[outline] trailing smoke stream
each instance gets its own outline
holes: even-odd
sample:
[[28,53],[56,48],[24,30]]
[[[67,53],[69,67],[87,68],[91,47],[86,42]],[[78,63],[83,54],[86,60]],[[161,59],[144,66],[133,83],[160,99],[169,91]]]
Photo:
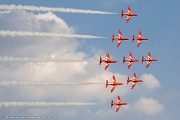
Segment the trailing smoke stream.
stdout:
[[36,32],[31,32],[15,31],[7,31],[1,30],[0,32],[0,36],[9,36],[13,37],[15,36],[19,36],[23,37],[21,36],[37,37],[43,37],[58,38],[75,38],[94,39],[101,38],[105,38],[107,37],[95,36],[91,35],[87,35],[71,34],[62,34],[52,33]]
[[0,5],[0,10],[23,10],[36,11],[41,12],[39,11],[44,12],[56,12],[71,13],[79,13],[83,14],[81,13],[86,14],[103,14],[101,15],[105,14],[103,15],[108,14],[116,14],[118,13],[106,12],[102,11],[86,10],[77,9],[67,8],[60,8],[44,7],[29,6],[15,5]]
[[22,82],[12,81],[0,81],[0,86],[8,87],[9,86],[58,86],[73,85],[71,86],[78,85],[98,85],[103,84],[105,83],[95,82],[81,82],[71,83],[73,82],[69,83],[65,83],[56,81],[52,82],[53,81],[49,82],[46,82],[42,81],[44,82],[29,81],[22,81],[24,82],[20,81]]
[[87,106],[92,105],[96,105],[99,103],[85,103],[71,102],[17,102],[13,101],[15,102],[0,102],[0,107],[41,107],[56,106]]
[[71,59],[57,58],[32,58],[24,57],[26,58],[14,57],[6,57],[8,56],[2,57],[0,55],[0,62],[57,62],[55,63],[62,62],[88,62],[99,61],[97,60],[92,60],[88,59],[90,60],[86,59],[87,60],[81,59]]

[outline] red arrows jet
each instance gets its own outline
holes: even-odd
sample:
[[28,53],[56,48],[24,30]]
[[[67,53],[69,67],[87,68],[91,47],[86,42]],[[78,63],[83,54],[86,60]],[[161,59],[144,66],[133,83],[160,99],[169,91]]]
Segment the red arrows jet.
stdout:
[[140,30],[138,31],[139,37],[135,37],[133,34],[132,38],[132,42],[134,42],[134,40],[138,40],[138,44],[137,47],[139,47],[143,40],[148,40],[148,38],[143,38],[142,36],[142,32]]
[[129,59],[126,59],[124,55],[123,60],[123,65],[125,62],[129,62],[128,69],[132,66],[132,63],[137,62],[139,62],[139,60],[134,59],[132,53],[130,51],[130,54]]
[[127,85],[129,82],[133,82],[132,89],[134,88],[137,82],[143,82],[143,80],[141,80],[137,79],[136,73],[134,73],[134,79],[132,80],[130,80],[129,76],[127,80]]
[[120,110],[121,105],[127,105],[127,102],[122,102],[120,96],[118,96],[118,99],[116,104],[112,99],[111,106],[112,109],[113,105],[117,105],[116,112],[118,112],[119,108]]
[[106,60],[104,60],[100,57],[99,65],[101,65],[102,62],[106,63],[105,70],[109,67],[110,63],[116,63],[117,61],[118,60],[114,60],[110,59],[110,56],[108,52],[106,52]]
[[113,82],[111,83],[108,82],[108,80],[106,80],[106,87],[107,89],[108,85],[112,85],[111,93],[112,93],[117,85],[122,85],[124,84],[120,82],[116,82],[116,79],[114,75],[113,76]]
[[122,41],[126,40],[130,40],[128,38],[124,38],[121,31],[119,29],[118,33],[119,31],[119,37],[115,37],[113,33],[112,36],[112,42],[114,42],[114,40],[118,40],[117,48],[118,47],[121,45]]
[[132,13],[130,6],[128,6],[128,13],[124,13],[123,9],[121,15],[121,19],[124,15],[128,17],[127,18],[126,23],[128,23],[131,17],[134,16],[138,16],[138,14],[136,14]]
[[157,61],[157,59],[151,57],[151,55],[149,51],[148,53],[148,58],[146,60],[143,55],[142,57],[142,63],[145,61],[147,61],[146,69],[147,68],[149,67],[151,62],[153,61]]

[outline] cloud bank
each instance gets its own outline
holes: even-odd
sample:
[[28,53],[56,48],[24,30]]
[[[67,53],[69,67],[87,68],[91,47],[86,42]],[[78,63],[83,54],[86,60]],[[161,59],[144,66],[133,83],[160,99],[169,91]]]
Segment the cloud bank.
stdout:
[[145,83],[142,85],[148,89],[155,89],[160,87],[160,82],[156,79],[158,78],[156,78],[151,74],[145,74],[147,73],[143,74],[140,78],[144,80],[143,82]]
[[163,105],[161,104],[156,100],[152,98],[148,98],[150,99],[142,97],[135,103],[134,109],[135,109],[142,114],[144,113],[145,114],[150,115],[154,115],[159,113],[163,111]]

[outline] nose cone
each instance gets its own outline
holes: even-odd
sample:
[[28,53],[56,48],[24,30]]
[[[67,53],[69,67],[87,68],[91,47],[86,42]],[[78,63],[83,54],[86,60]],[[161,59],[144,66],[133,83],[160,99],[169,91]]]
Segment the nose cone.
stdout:
[[139,62],[139,60],[134,60],[134,62]]
[[143,82],[143,80],[139,80],[138,82]]
[[110,63],[116,63],[118,61],[116,60],[111,60]]
[[134,16],[138,16],[138,14],[134,14]]
[[127,105],[129,103],[125,102],[124,105]]

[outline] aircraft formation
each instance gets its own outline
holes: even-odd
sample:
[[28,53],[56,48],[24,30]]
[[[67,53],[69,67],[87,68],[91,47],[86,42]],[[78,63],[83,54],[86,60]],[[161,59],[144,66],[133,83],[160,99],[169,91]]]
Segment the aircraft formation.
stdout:
[[[116,86],[120,86],[125,85],[121,82],[118,82],[116,79],[115,75],[112,75],[112,82],[110,82],[107,80],[106,79],[105,87],[112,86],[111,91],[109,92],[113,93],[114,89],[115,91]],[[118,60],[111,59],[110,55],[107,51],[106,53],[106,59],[104,59],[101,57],[100,56],[99,64],[100,66],[103,62],[104,63],[106,64],[104,70],[107,70],[110,64],[112,63],[116,63],[117,61]],[[121,30],[118,30],[118,32],[119,36],[117,37],[116,38],[114,34],[112,34],[112,42],[116,42],[114,41],[117,40],[117,47],[120,47],[123,41],[128,41],[129,39],[130,38],[123,37],[123,34]],[[140,60],[134,58],[132,52],[130,52],[129,55],[129,59],[127,59],[124,55],[122,62],[122,64],[126,64],[124,63],[128,62],[128,67],[126,68],[130,69],[133,63],[139,62]],[[138,33],[138,37],[135,37],[134,33],[132,36],[132,43],[136,40],[138,41],[137,46],[137,48],[139,48],[142,42],[148,40],[148,38],[143,37],[142,33],[139,29]],[[128,12],[126,13],[122,10],[120,18],[124,17],[122,16],[127,16],[126,23],[128,23],[132,17],[138,16],[138,14],[133,13],[131,10],[130,6],[128,6]],[[117,99],[117,103],[116,101],[115,103],[113,99],[110,104],[111,109],[114,105],[117,105],[116,111],[117,113],[122,105],[126,105],[129,103],[125,102],[122,102],[121,99],[120,95],[118,95]],[[143,82],[143,80],[138,79],[135,71],[134,74],[133,79],[132,79],[129,77],[127,77],[127,86],[131,81],[132,83],[131,89],[134,89],[137,83],[139,82]],[[147,62],[146,67],[147,68],[150,66],[151,62],[154,62],[158,60],[152,57],[150,52],[148,52],[148,56],[146,59],[143,55],[141,61],[141,63]],[[43,33],[43,36],[42,33],[38,34],[36,32],[36,34],[28,32],[26,32],[25,31],[24,36],[32,34],[30,35],[33,36],[39,36],[43,37],[46,36],[53,37],[51,36],[61,37],[65,37],[64,35],[60,35]],[[66,36],[66,38],[101,38],[103,37],[93,36],[87,36],[75,35],[73,36]],[[18,36],[22,35],[22,33],[16,32],[11,31],[12,34],[12,32],[14,33]],[[80,12],[80,9],[79,12],[81,13],[83,13],[83,11]],[[93,10],[92,13],[94,14]],[[25,8],[20,8],[23,9]],[[87,13],[89,12],[88,10]],[[110,13],[105,13],[108,14]],[[1,31],[4,32],[6,31]],[[101,11],[100,13],[102,13]],[[7,31],[6,32],[7,34]]]
[[[99,64],[100,65],[104,62],[106,64],[104,70],[107,70],[110,64],[112,63],[116,63],[118,61],[116,60],[111,59],[110,55],[107,51],[106,53],[106,59],[102,59],[102,57],[100,57]],[[108,82],[110,81],[106,80],[106,89],[108,86],[112,86],[110,93],[111,91],[111,93],[115,90],[116,86],[120,86],[125,85],[121,82],[117,82],[116,79],[115,75],[112,75],[112,82]],[[118,32],[119,36],[117,37],[116,38],[114,34],[112,34],[112,41],[113,43],[116,39],[118,41],[117,46],[119,48],[123,41],[128,41],[129,39],[130,38],[123,37],[122,31],[120,29]],[[128,67],[126,68],[130,69],[133,63],[137,62],[141,61],[140,60],[134,58],[132,52],[130,52],[129,55],[129,59],[127,59],[124,55],[122,62],[123,60],[122,64],[125,64],[123,63],[128,62]],[[132,35],[132,43],[136,40],[138,41],[137,46],[137,48],[139,48],[142,42],[148,40],[148,38],[143,37],[142,33],[139,29],[138,33],[138,37],[134,37],[136,36]],[[128,23],[133,16],[138,16],[138,14],[132,13],[130,6],[128,6],[128,12],[126,13],[125,14],[123,9],[120,17],[127,16],[126,23]],[[158,60],[154,58],[153,59],[150,52],[148,52],[148,57],[146,58],[143,57],[145,56],[142,56],[141,63],[147,62],[146,67],[147,69],[150,66],[151,62],[156,61]],[[143,80],[138,79],[135,71],[134,74],[133,79],[130,79],[130,77],[127,77],[127,85],[131,82],[133,83],[131,89],[134,89],[137,83],[139,82],[143,82]],[[113,105],[117,105],[116,112],[118,112],[118,111],[122,105],[126,105],[129,103],[125,102],[122,102],[120,97],[118,94],[117,102],[111,101],[111,107],[112,109]]]

